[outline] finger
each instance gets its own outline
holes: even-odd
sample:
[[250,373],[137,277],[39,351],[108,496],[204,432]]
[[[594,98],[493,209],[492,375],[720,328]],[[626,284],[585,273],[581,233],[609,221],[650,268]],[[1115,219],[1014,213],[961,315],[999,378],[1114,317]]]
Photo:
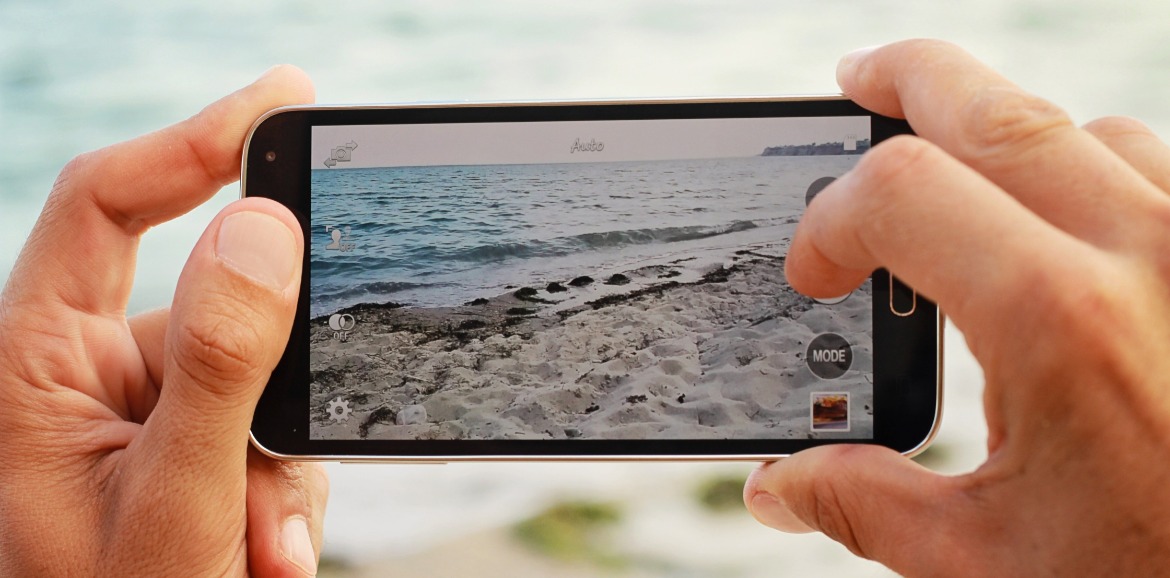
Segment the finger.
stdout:
[[13,273],[25,281],[13,299],[53,300],[88,313],[122,315],[130,292],[139,235],[149,227],[183,214],[207,199],[226,184],[238,178],[244,135],[254,120],[264,112],[282,105],[312,101],[312,87],[305,74],[291,66],[275,67],[251,85],[211,105],[192,118],[157,132],[77,157],[64,168]]
[[[166,333],[163,358],[164,384],[157,404],[129,452],[141,471],[158,472],[170,491],[229,500],[233,495],[242,500],[248,432],[254,407],[287,342],[298,296],[303,241],[297,220],[286,208],[268,199],[248,198],[233,203],[215,218],[194,249],[180,277]],[[216,515],[215,511],[204,513],[192,506],[191,520]]]
[[917,133],[984,175],[1055,226],[1099,245],[1112,248],[1147,246],[1154,234],[1130,224],[1162,208],[1162,193],[1096,139],[1073,125],[1065,112],[1049,102],[1022,90],[957,47],[941,41],[905,41],[844,58],[838,69],[838,80],[846,94],[864,107],[884,115],[905,117]]
[[761,465],[749,478],[744,491],[745,502],[752,515],[763,524],[785,532],[818,531],[844,545],[856,555],[878,561],[903,575],[935,575],[940,567],[954,568],[966,555],[960,542],[953,539],[951,528],[963,528],[962,510],[955,506],[959,497],[950,479],[935,474],[891,450],[877,446],[835,445],[806,450],[777,462]]
[[[967,334],[974,348],[984,330],[1014,323],[1022,313],[1002,307],[1002,303],[1026,303],[1041,284],[1064,283],[1067,275],[1092,275],[1094,250],[1041,220],[981,176],[926,141],[915,137],[898,137],[882,143],[870,150],[851,171],[831,184],[813,200],[799,224],[786,262],[787,279],[795,289],[817,298],[850,292],[876,267],[885,267],[942,307]],[[1049,255],[1063,255],[1062,260],[1051,259]]]
[[141,355],[147,371],[148,381],[136,383],[137,387],[126,387],[126,405],[130,411],[130,417],[134,422],[143,423],[157,402],[163,378],[164,341],[170,314],[170,308],[161,308],[129,317],[127,322]]
[[1170,147],[1142,122],[1129,117],[1113,116],[1095,120],[1084,126],[1085,130],[1094,136],[1132,166],[1147,179],[1165,193],[1170,194]]
[[251,449],[248,456],[247,532],[249,567],[258,576],[295,577],[315,575],[322,545],[323,522],[329,487],[327,474],[321,465],[313,463],[280,462],[268,458]]

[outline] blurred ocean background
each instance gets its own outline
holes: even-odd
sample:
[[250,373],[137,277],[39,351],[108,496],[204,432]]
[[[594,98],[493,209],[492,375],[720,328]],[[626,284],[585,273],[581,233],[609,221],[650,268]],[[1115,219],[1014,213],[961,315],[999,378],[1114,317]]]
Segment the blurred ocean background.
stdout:
[[[1080,123],[1111,113],[1136,116],[1170,139],[1170,4],[1164,0],[1019,0],[725,1],[597,1],[589,3],[341,0],[171,1],[0,0],[0,282],[5,279],[58,171],[73,155],[176,122],[283,61],[297,64],[314,76],[320,102],[343,103],[432,100],[820,93],[836,91],[833,70],[839,56],[855,48],[908,37],[931,36],[958,42],[1020,84],[1064,106]],[[748,464],[507,464],[430,466],[333,466],[323,576],[383,576],[889,576],[890,572],[817,535],[784,536],[755,524],[736,501]],[[985,456],[980,373],[957,332],[948,328],[946,409],[942,433],[922,462],[943,472],[968,471]],[[232,185],[191,214],[146,233],[130,308],[135,312],[168,304],[187,252],[211,217],[239,194]]]

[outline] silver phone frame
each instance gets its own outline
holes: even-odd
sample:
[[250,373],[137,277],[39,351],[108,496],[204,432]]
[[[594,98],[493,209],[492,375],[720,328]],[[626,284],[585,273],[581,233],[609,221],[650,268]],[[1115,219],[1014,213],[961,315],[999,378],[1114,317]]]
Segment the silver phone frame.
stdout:
[[[288,111],[369,110],[459,108],[481,108],[527,106],[569,106],[592,105],[728,103],[757,103],[811,101],[844,101],[849,99],[841,94],[816,94],[801,96],[763,96],[719,98],[709,97],[500,101],[444,101],[403,103],[343,105],[337,104],[284,106],[273,109],[260,116],[250,127],[243,143],[240,182],[240,199],[246,198],[247,156],[253,134],[263,121],[272,116]],[[522,456],[508,455],[362,456],[330,455],[291,455],[279,453],[263,446],[249,429],[249,441],[264,456],[285,461],[399,464],[445,464],[451,462],[748,462],[769,462],[788,457],[793,454],[657,455],[538,455]],[[926,437],[915,447],[900,453],[908,457],[914,457],[925,451],[937,436],[941,426],[943,399],[945,314],[939,309],[936,314],[937,343],[936,348],[936,405],[931,427]]]

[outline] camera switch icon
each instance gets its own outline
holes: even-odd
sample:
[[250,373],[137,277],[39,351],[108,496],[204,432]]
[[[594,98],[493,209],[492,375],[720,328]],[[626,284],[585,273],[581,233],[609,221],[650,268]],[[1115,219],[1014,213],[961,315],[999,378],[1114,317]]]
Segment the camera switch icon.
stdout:
[[333,168],[340,162],[351,162],[352,156],[352,151],[358,147],[358,143],[351,141],[340,146],[332,147],[329,158],[324,161],[324,165],[328,168]]

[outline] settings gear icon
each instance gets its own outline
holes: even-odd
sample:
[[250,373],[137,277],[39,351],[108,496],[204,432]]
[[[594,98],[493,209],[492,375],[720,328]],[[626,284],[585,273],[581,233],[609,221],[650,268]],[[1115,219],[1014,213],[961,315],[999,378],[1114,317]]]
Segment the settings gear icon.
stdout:
[[339,397],[329,402],[327,411],[331,419],[336,422],[344,422],[349,418],[352,410],[349,405],[349,402]]

